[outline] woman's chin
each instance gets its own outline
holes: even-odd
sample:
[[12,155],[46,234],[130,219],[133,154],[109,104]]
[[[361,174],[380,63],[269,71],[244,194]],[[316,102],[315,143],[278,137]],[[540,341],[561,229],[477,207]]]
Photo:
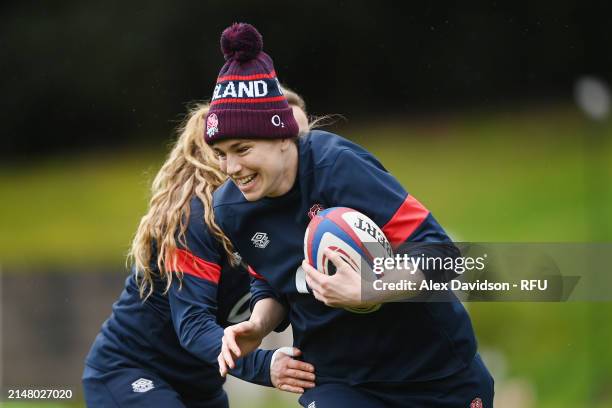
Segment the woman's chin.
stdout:
[[251,188],[253,189],[244,190],[240,189],[243,195],[247,201],[256,201],[260,199],[263,196],[259,188]]
[[261,195],[252,193],[244,193],[244,192],[242,193],[246,200],[252,202],[252,201],[256,201],[261,198]]

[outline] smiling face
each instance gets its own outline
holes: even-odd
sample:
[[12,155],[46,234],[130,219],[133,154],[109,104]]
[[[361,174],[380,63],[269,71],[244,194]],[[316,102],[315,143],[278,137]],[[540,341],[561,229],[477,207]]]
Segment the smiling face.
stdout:
[[264,197],[276,197],[287,193],[294,184],[297,172],[297,147],[291,138],[266,140],[262,139],[232,139],[219,141],[212,146],[219,160],[220,169],[229,176],[248,201],[255,201]]

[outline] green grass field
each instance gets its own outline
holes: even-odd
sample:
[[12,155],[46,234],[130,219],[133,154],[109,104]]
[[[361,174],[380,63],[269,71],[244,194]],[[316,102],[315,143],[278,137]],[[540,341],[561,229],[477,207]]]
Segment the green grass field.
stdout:
[[[370,149],[412,194],[428,206],[445,227],[459,240],[484,241],[591,241],[594,233],[588,222],[592,204],[586,202],[585,179],[588,160],[583,145],[589,127],[575,112],[562,110],[529,115],[524,113],[442,118],[426,121],[363,126],[343,125],[342,133]],[[149,185],[164,156],[164,151],[131,151],[72,157],[58,157],[22,167],[0,167],[0,261],[2,265],[15,266],[121,263],[140,217],[146,209]],[[597,227],[612,231],[612,212],[607,208]],[[606,160],[608,186],[612,175],[612,154],[608,143],[607,151],[602,152],[602,160]],[[598,191],[600,203],[612,203],[610,188]],[[608,140],[612,135],[612,127],[604,128]]]
[[[593,136],[593,128],[570,107],[517,112],[469,114],[416,120],[343,125],[341,133],[370,149],[408,190],[428,207],[457,241],[541,242],[569,242],[612,241],[612,143],[588,151],[588,138]],[[23,270],[50,265],[68,265],[70,270],[78,270],[78,265],[122,265],[131,237],[146,206],[148,185],[163,158],[162,150],[155,152],[128,151],[95,156],[63,157],[21,167],[0,167],[0,264],[6,270]],[[469,305],[482,352],[500,365],[503,376],[496,380],[501,385],[523,380],[537,407],[612,407],[612,353],[610,349],[612,304],[608,303],[478,303]],[[607,141],[612,138],[612,126],[608,125],[597,129]],[[590,191],[588,185],[594,171],[600,181]],[[4,404],[8,407],[33,407],[37,405]]]

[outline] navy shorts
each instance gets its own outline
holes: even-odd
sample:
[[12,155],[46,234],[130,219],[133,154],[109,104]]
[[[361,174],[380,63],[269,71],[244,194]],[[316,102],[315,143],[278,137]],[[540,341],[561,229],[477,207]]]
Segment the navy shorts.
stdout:
[[229,408],[227,394],[221,388],[217,393],[208,396],[200,395],[190,397],[180,394],[158,375],[145,369],[133,368],[123,368],[108,372],[103,372],[86,365],[82,380],[86,404],[88,408],[119,408],[140,407],[163,408]]
[[445,378],[423,382],[379,383],[368,383],[351,386],[346,384],[323,384],[308,390],[300,397],[299,402],[303,407],[312,408],[348,407],[355,408],[383,408],[398,407],[407,408],[414,407],[425,408],[429,407],[444,408],[488,408],[493,407],[494,381],[479,355],[476,355],[470,366],[451,376]]

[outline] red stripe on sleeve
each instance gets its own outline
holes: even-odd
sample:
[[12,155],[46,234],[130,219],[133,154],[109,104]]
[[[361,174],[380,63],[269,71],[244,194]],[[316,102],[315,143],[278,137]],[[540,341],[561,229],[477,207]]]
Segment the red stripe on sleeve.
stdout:
[[248,266],[247,269],[249,274],[254,277],[258,279],[266,281],[266,280],[263,276],[259,274],[250,266]]
[[[194,255],[189,251],[181,249],[177,249],[174,254],[176,261],[176,264],[178,271],[218,284],[220,279],[221,270],[221,266],[215,263],[204,260]],[[170,263],[171,269],[173,269],[172,263]]]
[[409,194],[405,200],[392,217],[385,225],[382,229],[388,239],[394,248],[404,243],[408,238],[419,226],[425,219],[428,216],[429,212],[420,202],[410,195]]

